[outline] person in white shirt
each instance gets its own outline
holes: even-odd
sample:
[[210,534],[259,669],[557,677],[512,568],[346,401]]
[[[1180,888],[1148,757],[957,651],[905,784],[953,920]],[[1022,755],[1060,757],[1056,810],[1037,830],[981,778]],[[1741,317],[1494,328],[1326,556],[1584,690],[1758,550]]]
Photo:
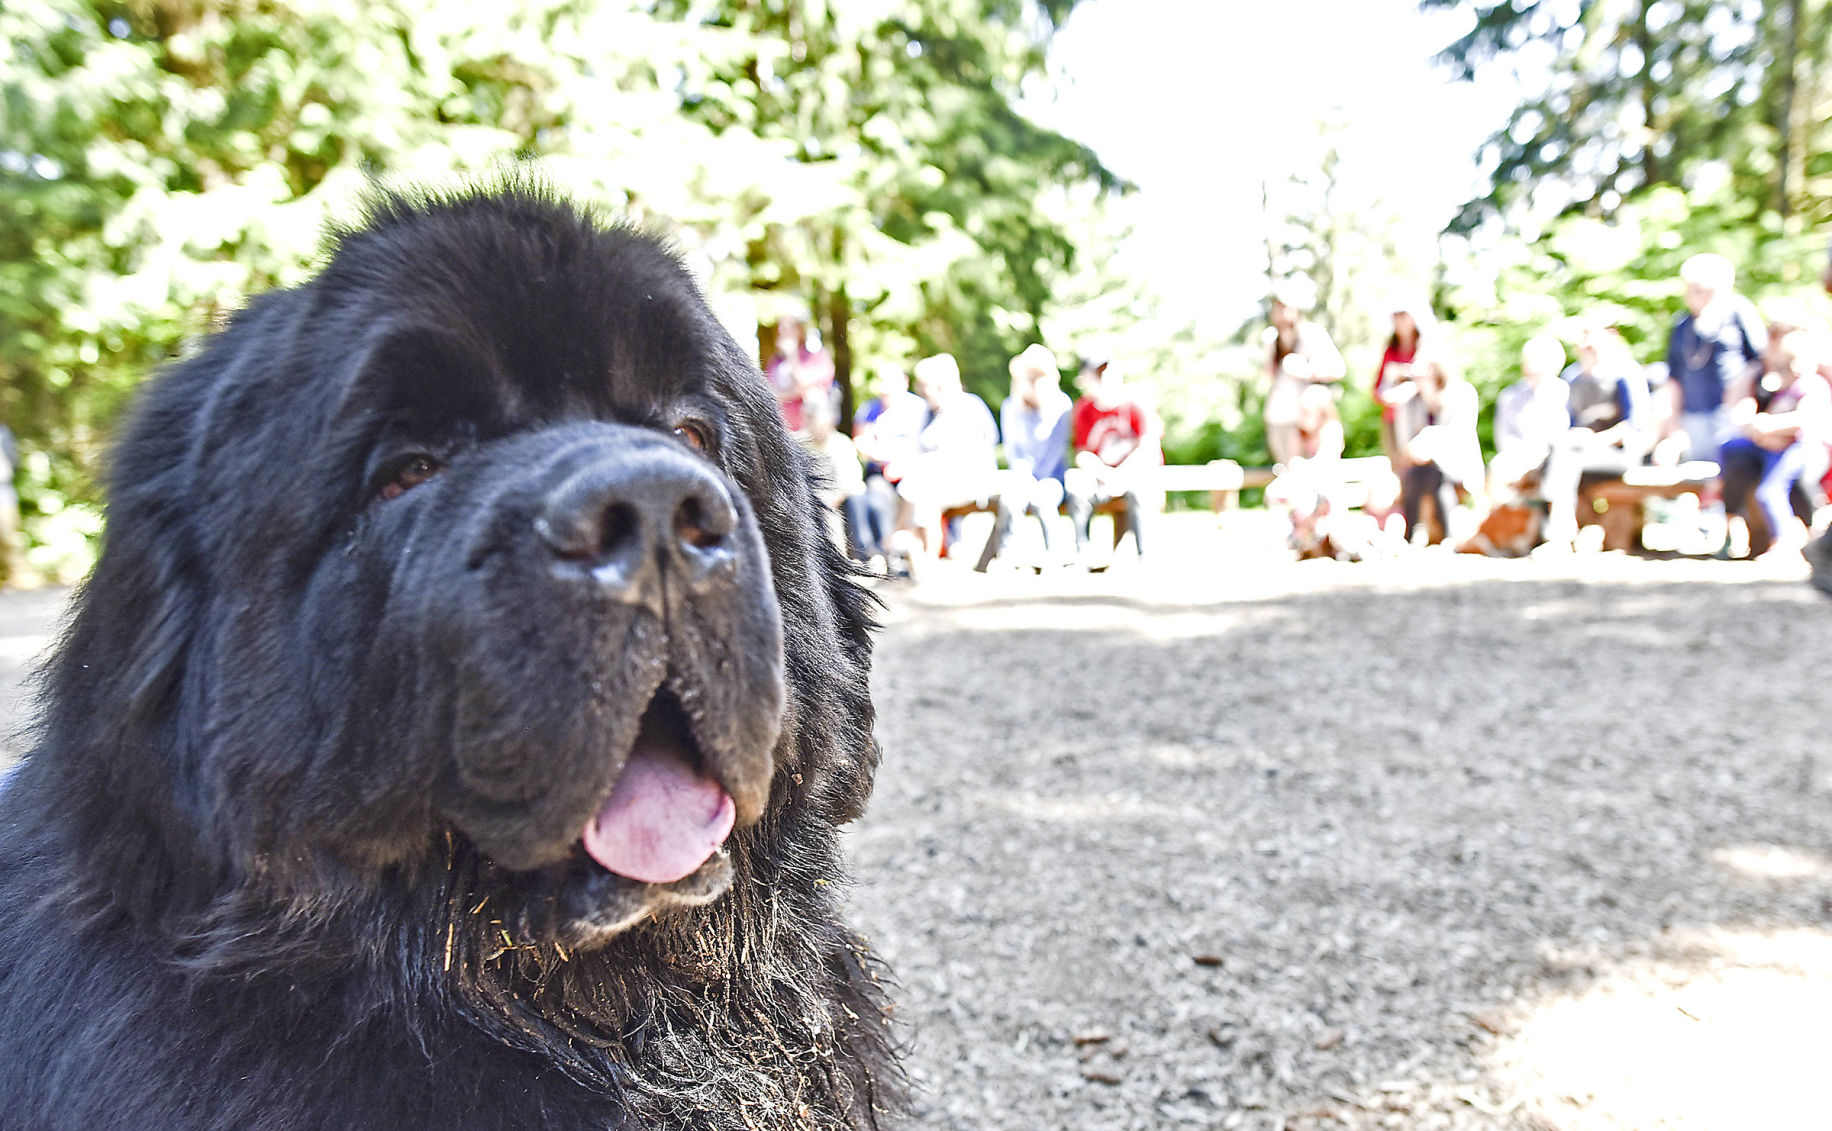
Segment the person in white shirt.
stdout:
[[1496,401],[1493,434],[1497,452],[1488,465],[1489,495],[1502,500],[1518,493],[1522,480],[1542,469],[1553,442],[1569,428],[1568,388],[1560,378],[1566,359],[1564,347],[1556,337],[1545,333],[1531,338],[1522,348],[1520,359],[1521,378],[1503,389]]
[[963,389],[958,364],[951,355],[944,353],[922,359],[913,367],[917,390],[932,410],[930,419],[917,438],[917,450],[903,467],[893,462],[885,472],[897,481],[904,508],[899,524],[901,534],[914,536],[897,539],[902,546],[931,560],[940,558],[945,537],[942,514],[947,509],[989,499],[996,489],[998,429],[989,410],[979,397]]
[[1265,335],[1271,384],[1263,409],[1267,444],[1275,465],[1287,465],[1301,456],[1300,416],[1304,389],[1314,384],[1335,384],[1342,380],[1346,371],[1343,359],[1324,327],[1304,317],[1299,299],[1288,287],[1276,294],[1271,303],[1269,327]]

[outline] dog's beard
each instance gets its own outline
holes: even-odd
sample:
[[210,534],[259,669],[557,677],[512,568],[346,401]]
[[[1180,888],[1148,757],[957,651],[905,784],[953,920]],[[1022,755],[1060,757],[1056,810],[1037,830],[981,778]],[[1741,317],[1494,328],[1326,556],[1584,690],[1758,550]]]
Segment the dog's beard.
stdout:
[[815,925],[831,914],[825,893],[804,897],[781,894],[782,877],[759,873],[759,838],[779,834],[771,817],[751,835],[740,834],[730,847],[741,882],[714,904],[668,909],[639,921],[595,949],[576,952],[560,942],[519,939],[490,909],[488,890],[504,880],[488,862],[461,848],[450,859],[444,935],[424,940],[438,950],[432,958],[469,1019],[497,1041],[548,1059],[583,1087],[618,1095],[637,1125],[731,1131],[794,1127],[800,1131],[849,1131],[859,1125],[849,1114],[873,1111],[878,1084],[866,1065],[842,1054],[841,1045],[875,1038],[854,1032],[867,1003],[860,988],[856,1010],[845,1005],[853,978],[872,979],[863,951],[844,950],[838,960],[822,946],[830,932]]

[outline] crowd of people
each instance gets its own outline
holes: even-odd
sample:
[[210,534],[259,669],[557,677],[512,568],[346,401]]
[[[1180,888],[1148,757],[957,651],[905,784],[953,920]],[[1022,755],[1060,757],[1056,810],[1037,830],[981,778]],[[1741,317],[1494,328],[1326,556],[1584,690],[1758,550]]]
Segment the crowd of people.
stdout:
[[[1369,387],[1381,410],[1381,445],[1391,474],[1342,476],[1340,430],[1300,425],[1292,406],[1313,405],[1316,420],[1332,418],[1334,398],[1327,390],[1341,381],[1339,356],[1327,334],[1280,298],[1272,307],[1266,430],[1281,472],[1268,497],[1290,515],[1292,539],[1300,554],[1357,557],[1418,543],[1456,542],[1460,548],[1487,553],[1566,552],[1579,546],[1583,485],[1632,475],[1696,489],[1700,535],[1712,537],[1718,557],[1807,554],[1818,568],[1832,567],[1832,540],[1808,544],[1832,480],[1832,338],[1799,298],[1776,298],[1761,311],[1736,293],[1734,266],[1722,256],[1700,253],[1680,269],[1686,297],[1669,335],[1664,360],[1642,366],[1616,327],[1600,315],[1574,321],[1565,339],[1542,332],[1520,350],[1519,379],[1502,390],[1493,407],[1494,456],[1484,464],[1477,434],[1481,398],[1459,374],[1446,339],[1424,304],[1394,304],[1391,333]],[[1637,470],[1649,466],[1674,469],[1664,477]]]
[[957,360],[945,352],[924,357],[908,369],[888,364],[871,376],[870,395],[853,413],[850,436],[841,430],[831,360],[810,343],[804,323],[787,318],[779,326],[776,354],[765,367],[788,425],[808,448],[818,472],[818,481],[853,557],[872,573],[912,577],[959,548],[958,522],[965,512],[990,511],[993,523],[974,564],[981,571],[1009,548],[1020,523],[1035,523],[1037,537],[1027,565],[1105,569],[1112,558],[1096,548],[1090,535],[1096,511],[1108,510],[1138,556],[1144,553],[1148,515],[1162,504],[1153,494],[1149,469],[1162,465],[1162,426],[1154,410],[1134,392],[1110,357],[1081,358],[1075,400],[1061,390],[1062,370],[1054,353],[1035,343],[1009,361],[1010,390],[997,414],[963,385]]
[[[1351,377],[1340,350],[1292,290],[1274,294],[1266,335],[1265,441],[1276,472],[1266,501],[1289,518],[1291,543],[1300,556],[1370,557],[1446,542],[1475,553],[1563,553],[1583,547],[1585,485],[1662,468],[1699,501],[1687,515],[1720,556],[1805,555],[1832,579],[1832,535],[1812,543],[1811,530],[1832,489],[1832,338],[1799,298],[1775,299],[1759,310],[1736,292],[1734,266],[1720,255],[1699,254],[1681,268],[1685,296],[1661,361],[1641,365],[1617,327],[1598,314],[1531,337],[1520,351],[1518,379],[1501,390],[1492,407],[1494,455],[1485,461],[1477,433],[1483,398],[1459,370],[1450,342],[1425,302],[1395,302],[1388,337],[1365,387],[1380,410],[1380,458],[1346,461],[1339,399]],[[1163,463],[1161,422],[1109,356],[1081,357],[1074,400],[1063,391],[1057,355],[1035,343],[1009,361],[1010,391],[996,413],[963,386],[957,362],[945,352],[873,373],[869,396],[843,429],[832,363],[797,319],[784,319],[767,372],[788,423],[814,454],[837,523],[855,558],[880,574],[917,573],[958,546],[960,515],[977,510],[995,515],[973,564],[983,571],[1024,533],[1023,564],[1104,568],[1111,558],[1089,535],[1097,511],[1113,514],[1116,549],[1126,537],[1141,556],[1162,497],[1152,472]]]

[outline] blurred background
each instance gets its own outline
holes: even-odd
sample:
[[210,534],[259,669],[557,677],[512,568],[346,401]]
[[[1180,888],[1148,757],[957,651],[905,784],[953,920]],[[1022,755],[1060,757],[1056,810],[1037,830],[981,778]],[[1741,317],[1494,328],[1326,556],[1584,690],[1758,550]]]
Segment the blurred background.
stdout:
[[1062,356],[1110,354],[1158,401],[1170,460],[1267,463],[1260,415],[1266,295],[1281,281],[1302,284],[1348,359],[1347,454],[1378,452],[1377,415],[1366,391],[1396,295],[1429,296],[1485,399],[1511,378],[1520,343],[1577,311],[1611,310],[1643,362],[1659,359],[1679,297],[1678,263],[1700,250],[1729,256],[1744,294],[1813,293],[1832,205],[1832,0],[1298,1],[1258,7],[1176,0],[154,0],[7,0],[0,21],[0,414],[19,440],[18,485],[30,566],[51,579],[81,576],[100,525],[97,468],[120,407],[136,383],[257,290],[310,274],[328,223],[355,220],[365,180],[444,183],[534,158],[553,182],[672,234],[735,334],[767,351],[779,316],[811,318],[850,408],[883,369],[941,349],[958,357],[967,387],[997,403],[1012,355],[1040,341]]

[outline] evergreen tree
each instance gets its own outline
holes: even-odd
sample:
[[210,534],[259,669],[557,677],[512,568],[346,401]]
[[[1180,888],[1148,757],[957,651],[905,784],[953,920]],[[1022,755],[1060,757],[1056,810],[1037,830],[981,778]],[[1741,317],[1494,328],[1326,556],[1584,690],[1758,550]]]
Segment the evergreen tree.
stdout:
[[486,5],[417,0],[17,0],[0,14],[0,411],[30,452],[19,479],[29,533],[64,555],[95,530],[93,470],[125,393],[190,336],[238,306],[252,290],[301,278],[315,261],[326,219],[350,220],[366,176],[436,182],[525,157],[539,157],[547,176],[648,224],[672,223],[733,328],[771,312],[746,297],[794,294],[811,303],[843,370],[934,348],[952,348],[983,390],[1003,385],[1005,359],[1034,336],[1076,254],[1063,218],[1042,205],[1052,186],[1088,183],[1099,197],[1120,186],[1088,149],[1029,122],[1013,109],[1021,84],[1040,75],[1048,42],[1074,0],[625,0],[500,0]]
[[1606,215],[1636,194],[1663,185],[1684,185],[1704,164],[1721,163],[1731,171],[1739,193],[1780,217],[1804,213],[1814,221],[1832,216],[1824,185],[1832,136],[1832,75],[1827,46],[1832,37],[1832,2],[1824,0],[1630,0],[1571,4],[1546,0],[1420,0],[1422,9],[1466,9],[1475,16],[1471,29],[1443,50],[1439,59],[1463,80],[1473,79],[1482,68],[1507,56],[1532,69],[1544,65],[1545,87],[1531,94],[1484,148],[1494,166],[1489,193],[1465,207],[1452,229],[1467,232],[1489,216],[1513,216],[1518,205]]
[[1057,276],[1075,266],[1075,251],[1060,222],[1041,205],[1051,187],[1089,182],[1108,192],[1123,187],[1088,148],[1026,120],[1014,107],[1023,83],[1040,75],[1050,35],[1066,20],[1075,0],[904,0],[867,6],[799,0],[708,6],[677,0],[662,10],[748,36],[753,50],[714,68],[685,100],[690,111],[716,131],[745,130],[790,144],[799,163],[827,170],[841,189],[834,206],[819,214],[755,226],[745,252],[751,288],[806,293],[834,351],[842,382],[860,361],[907,361],[909,354],[945,349],[956,354],[968,383],[990,399],[1004,385],[1006,360],[1039,334]]

